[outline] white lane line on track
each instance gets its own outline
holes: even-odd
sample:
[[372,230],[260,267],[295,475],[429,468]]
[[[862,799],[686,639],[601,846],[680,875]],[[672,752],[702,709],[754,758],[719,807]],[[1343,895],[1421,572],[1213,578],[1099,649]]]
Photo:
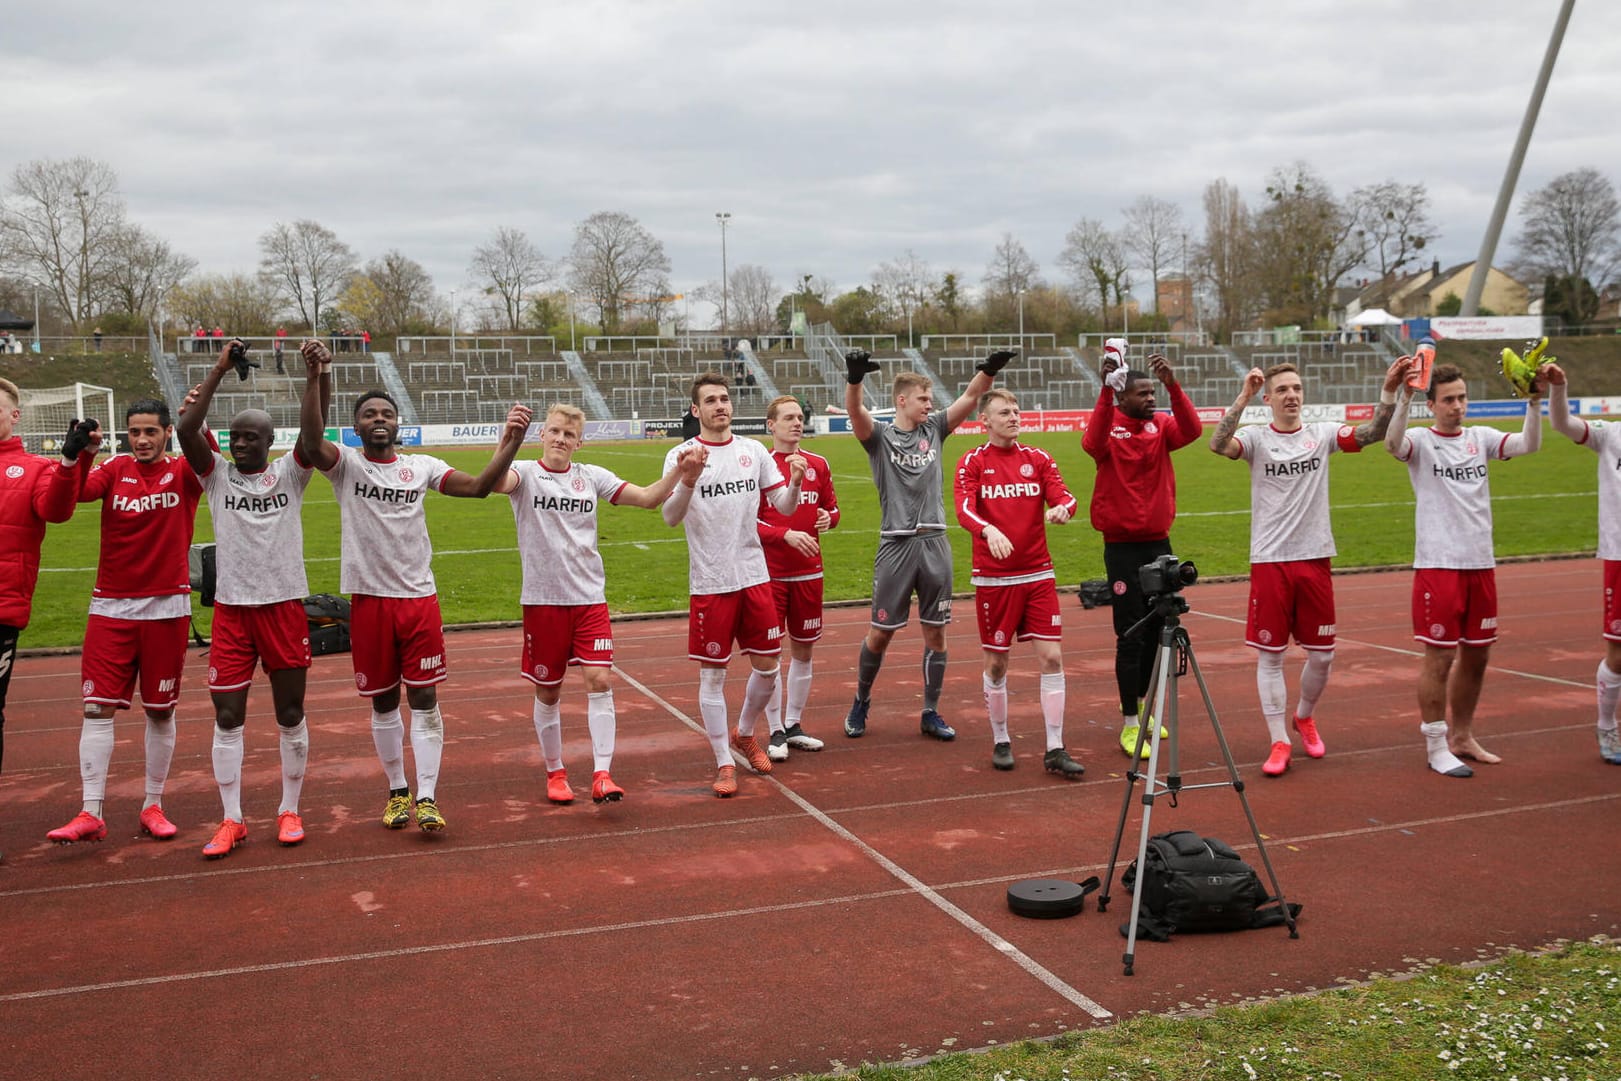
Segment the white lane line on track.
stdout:
[[14,1002],[235,976],[304,969],[325,966],[532,943],[572,937],[695,923],[759,914],[771,914],[880,898],[906,895],[908,891],[900,889],[878,893],[781,904],[596,926],[357,953],[174,974],[5,994],[0,994],[0,1003]]
[[[1111,1012],[1067,983],[976,919],[834,820],[775,777],[768,775],[760,779],[771,783],[787,798],[824,827],[856,848],[905,885],[911,892],[929,902],[1013,962],[1020,968],[1072,1004],[1099,1020],[1114,1017]],[[616,666],[615,671],[620,678],[700,735],[705,735],[704,727],[652,690]]]
[[[1589,690],[1593,690],[1596,684],[1503,667],[1499,665],[1489,664],[1488,671],[1494,671],[1523,678],[1550,683],[1561,686]],[[1417,658],[1423,657],[1423,652],[1411,648],[1391,646],[1338,635],[1336,641],[1395,654]],[[1199,612],[1203,617],[1238,625],[1246,625],[1246,619],[1206,612]]]

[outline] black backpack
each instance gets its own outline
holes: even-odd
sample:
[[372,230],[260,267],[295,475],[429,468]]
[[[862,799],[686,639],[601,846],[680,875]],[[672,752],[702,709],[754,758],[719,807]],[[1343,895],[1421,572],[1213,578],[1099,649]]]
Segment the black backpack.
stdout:
[[350,634],[351,605],[349,599],[337,595],[322,593],[306,597],[303,602],[308,622],[308,631],[311,653],[317,655],[349,651],[351,647]]
[[[1155,941],[1168,941],[1172,932],[1198,933],[1231,931],[1281,925],[1287,921],[1280,905],[1266,893],[1256,872],[1227,844],[1215,838],[1203,838],[1188,829],[1152,836],[1147,843],[1137,934]],[[1133,893],[1139,874],[1134,860],[1122,874],[1122,887]],[[1129,922],[1119,928],[1123,937],[1129,937]],[[1299,913],[1300,905],[1289,904],[1291,916]]]

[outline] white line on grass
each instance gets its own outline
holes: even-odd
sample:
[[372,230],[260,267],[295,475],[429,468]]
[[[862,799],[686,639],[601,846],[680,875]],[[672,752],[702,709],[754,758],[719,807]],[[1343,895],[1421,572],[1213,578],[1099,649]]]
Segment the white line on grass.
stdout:
[[[1013,962],[1024,971],[1071,1003],[1097,1019],[1111,1019],[1112,1013],[1065,982],[1025,953],[848,830],[776,778],[766,774],[762,779],[774,785],[785,796],[828,830],[855,847],[925,900],[932,904]],[[648,687],[616,666],[614,672],[623,680],[699,735],[705,735],[704,727]]]

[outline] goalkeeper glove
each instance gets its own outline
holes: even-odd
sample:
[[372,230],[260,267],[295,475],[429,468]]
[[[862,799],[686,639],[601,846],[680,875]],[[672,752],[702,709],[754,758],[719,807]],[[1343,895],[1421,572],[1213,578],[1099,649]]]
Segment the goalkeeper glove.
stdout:
[[847,372],[847,382],[852,385],[858,385],[862,383],[866,375],[880,370],[880,365],[871,359],[871,355],[868,351],[857,348],[846,352],[844,356]]

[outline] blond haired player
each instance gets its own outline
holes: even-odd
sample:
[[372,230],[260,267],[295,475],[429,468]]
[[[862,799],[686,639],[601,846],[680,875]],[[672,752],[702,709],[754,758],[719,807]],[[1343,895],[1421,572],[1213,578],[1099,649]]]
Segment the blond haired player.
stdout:
[[785,695],[773,695],[765,710],[771,733],[767,754],[773,762],[787,760],[791,748],[809,751],[821,750],[823,742],[803,731],[802,718],[813,680],[813,646],[821,638],[823,614],[823,567],[819,535],[836,527],[841,516],[827,459],[801,449],[805,418],[799,400],[787,395],[774,399],[767,407],[766,424],[772,439],[772,455],[780,471],[791,472],[789,458],[798,454],[806,464],[798,505],[788,516],[778,511],[768,498],[761,498],[758,525],[779,616],[787,628],[790,656]]
[[510,497],[522,565],[523,653],[521,676],[534,685],[533,721],[545,765],[547,799],[565,805],[575,798],[564,768],[560,718],[561,687],[567,667],[579,666],[587,693],[587,724],[593,748],[592,800],[597,803],[620,800],[625,792],[610,776],[616,736],[616,718],[610,677],[613,660],[612,630],[606,601],[604,565],[598,549],[598,513],[601,502],[654,509],[666,499],[680,474],[680,466],[645,488],[625,481],[606,468],[572,460],[584,440],[584,413],[575,406],[559,403],[549,407],[540,431],[541,455],[535,460],[516,461],[493,489]]

